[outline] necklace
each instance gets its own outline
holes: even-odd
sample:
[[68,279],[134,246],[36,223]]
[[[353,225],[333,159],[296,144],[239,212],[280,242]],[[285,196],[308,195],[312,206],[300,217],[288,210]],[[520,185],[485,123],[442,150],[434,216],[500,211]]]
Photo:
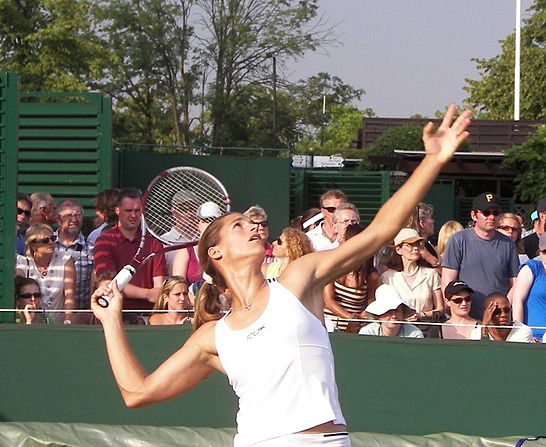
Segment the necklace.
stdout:
[[[251,310],[252,306],[253,297],[248,304],[246,304],[243,302],[244,309],[248,311]],[[256,292],[261,288],[266,281],[265,278],[262,283],[260,285],[256,290]]]
[[419,269],[419,267],[417,267],[413,272],[409,273],[407,273],[403,271],[401,272],[403,276],[407,277],[411,277],[415,276]]

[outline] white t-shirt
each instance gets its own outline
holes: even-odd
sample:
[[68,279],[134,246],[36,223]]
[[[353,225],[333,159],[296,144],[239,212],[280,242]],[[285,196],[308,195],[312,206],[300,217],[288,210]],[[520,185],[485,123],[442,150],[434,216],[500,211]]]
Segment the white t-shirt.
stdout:
[[318,226],[306,233],[312,243],[314,251],[318,252],[333,249],[339,246],[337,239],[332,242],[324,235],[322,227],[323,222]]

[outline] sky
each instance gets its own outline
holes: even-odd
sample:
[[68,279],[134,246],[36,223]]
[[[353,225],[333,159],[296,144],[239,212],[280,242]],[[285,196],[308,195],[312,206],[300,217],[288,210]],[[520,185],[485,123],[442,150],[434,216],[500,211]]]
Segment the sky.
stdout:
[[[319,11],[329,23],[334,26],[339,44],[314,53],[307,53],[300,61],[287,63],[285,74],[292,81],[309,77],[322,71],[338,76],[348,85],[366,90],[363,99],[357,106],[361,108],[371,108],[380,117],[408,117],[414,114],[430,116],[452,102],[461,105],[467,93],[463,90],[465,78],[480,79],[479,73],[472,58],[490,58],[502,52],[499,41],[514,32],[516,20],[516,0],[319,0]],[[529,15],[525,11],[533,4],[532,0],[521,0],[522,19]]]

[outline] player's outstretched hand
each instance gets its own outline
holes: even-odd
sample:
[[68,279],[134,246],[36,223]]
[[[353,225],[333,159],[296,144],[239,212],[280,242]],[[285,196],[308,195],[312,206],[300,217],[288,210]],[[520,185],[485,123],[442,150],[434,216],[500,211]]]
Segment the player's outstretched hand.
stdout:
[[452,103],[448,108],[441,124],[434,132],[434,124],[430,122],[425,126],[422,137],[427,155],[434,155],[442,163],[447,163],[457,149],[469,135],[467,129],[470,123],[471,110],[464,110],[455,120],[454,118],[456,111],[456,106]]

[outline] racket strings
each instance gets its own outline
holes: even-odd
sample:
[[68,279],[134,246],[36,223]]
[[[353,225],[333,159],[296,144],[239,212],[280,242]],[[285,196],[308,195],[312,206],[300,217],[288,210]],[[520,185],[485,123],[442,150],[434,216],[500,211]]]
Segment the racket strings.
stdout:
[[212,202],[218,205],[222,214],[229,211],[229,199],[225,190],[214,177],[206,175],[199,175],[190,169],[180,169],[158,178],[149,189],[144,211],[147,225],[150,232],[156,237],[166,244],[175,244],[196,241],[200,238],[197,225],[199,220],[197,213],[199,206],[206,202]]

